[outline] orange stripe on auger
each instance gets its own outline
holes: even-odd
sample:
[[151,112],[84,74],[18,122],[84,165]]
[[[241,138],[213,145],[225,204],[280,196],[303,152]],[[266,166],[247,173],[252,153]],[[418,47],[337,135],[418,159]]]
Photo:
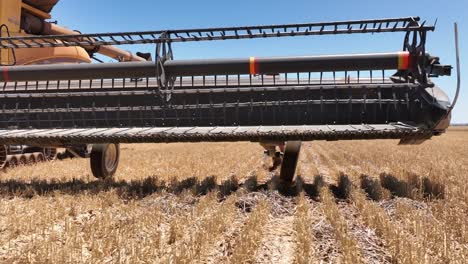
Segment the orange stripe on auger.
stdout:
[[258,62],[255,57],[250,57],[250,74],[253,75],[258,74],[259,72]]
[[408,52],[399,52],[398,57],[398,69],[401,70],[407,70],[409,69],[411,65],[410,60],[410,53]]

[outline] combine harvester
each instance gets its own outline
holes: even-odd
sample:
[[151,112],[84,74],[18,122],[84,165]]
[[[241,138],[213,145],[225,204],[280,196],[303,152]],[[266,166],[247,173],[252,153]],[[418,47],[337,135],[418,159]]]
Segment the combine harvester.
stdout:
[[[77,34],[79,33],[45,21],[51,18],[50,13],[59,0],[10,0],[8,1],[0,1],[0,37],[5,36],[20,36],[62,34]],[[4,49],[0,50],[0,56],[1,66],[45,64],[51,64],[90,63],[94,53],[98,53],[120,61],[145,61],[145,59],[114,47],[109,46],[94,47],[49,47],[37,49]],[[7,166],[14,167],[20,164],[30,164],[47,160],[53,160],[57,158],[64,158],[73,156],[67,151],[64,153],[57,153],[57,148],[48,148],[26,145],[0,145],[0,170]]]
[[[418,144],[444,132],[449,125],[453,105],[443,91],[432,82],[431,78],[450,75],[453,67],[440,64],[439,59],[426,53],[426,34],[436,28],[420,22],[419,17],[296,24],[113,33],[6,37],[0,38],[0,48],[17,51],[21,50],[66,47],[102,48],[110,45],[147,44],[156,46],[155,61],[87,64],[5,66],[0,77],[2,82],[0,124],[0,144],[36,146],[42,148],[65,148],[76,156],[90,157],[92,172],[98,178],[110,177],[115,173],[119,160],[119,143],[206,142],[239,141],[260,142],[276,165],[281,165],[280,178],[288,183],[293,180],[302,141],[321,140],[400,139],[400,144]],[[404,33],[403,50],[398,52],[317,56],[187,60],[174,60],[172,43],[211,41],[367,33]]]

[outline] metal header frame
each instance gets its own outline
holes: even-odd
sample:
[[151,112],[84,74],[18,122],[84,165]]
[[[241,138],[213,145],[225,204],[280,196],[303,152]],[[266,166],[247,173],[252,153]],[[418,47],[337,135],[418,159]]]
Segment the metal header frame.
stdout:
[[419,24],[420,17],[406,17],[400,18],[355,20],[332,22],[285,24],[266,25],[256,26],[228,27],[186,29],[147,31],[106,33],[67,35],[7,37],[0,38],[0,48],[30,48],[53,47],[114,45],[162,43],[200,41],[226,40],[235,39],[246,39],[279,37],[346,34],[367,33],[408,32],[421,32],[434,31],[436,26],[427,26],[425,21]]
[[[103,45],[154,44],[156,49],[156,60],[151,62],[72,65],[3,66],[2,113],[0,123],[0,139],[10,142],[36,142],[42,144],[52,144],[54,140],[60,145],[82,142],[137,142],[143,134],[142,142],[233,140],[283,140],[399,138],[427,138],[441,132],[435,125],[447,115],[447,109],[430,94],[434,86],[427,78],[450,74],[451,66],[440,65],[438,59],[425,53],[426,35],[436,27],[428,26],[417,17],[314,23],[170,30],[50,36],[14,37],[0,38],[0,47],[9,49],[77,46],[98,48]],[[405,33],[401,52],[374,54],[261,58],[191,60],[174,60],[172,43],[225,40],[346,34],[383,33],[388,32]],[[63,131],[58,134],[48,134],[53,128]],[[44,131],[45,137],[35,138],[39,130]],[[102,135],[92,129],[103,129]],[[218,127],[226,127],[216,135]],[[85,136],[88,132],[99,137]],[[141,129],[130,133],[132,127]],[[404,127],[394,126],[403,122]],[[252,128],[245,133],[246,126]],[[182,128],[183,133],[175,132]],[[114,137],[116,133],[123,137]]]

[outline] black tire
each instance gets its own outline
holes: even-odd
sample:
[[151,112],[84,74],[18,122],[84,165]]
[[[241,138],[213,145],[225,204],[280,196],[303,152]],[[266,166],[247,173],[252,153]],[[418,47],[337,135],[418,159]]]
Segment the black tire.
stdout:
[[46,160],[51,161],[56,160],[57,156],[57,149],[55,148],[44,148],[43,151],[44,156]]
[[34,156],[35,154],[36,163],[40,163],[45,161],[45,158],[43,153],[35,153]]
[[28,158],[27,164],[30,165],[31,165],[35,164],[37,160],[36,161],[36,156],[33,154],[29,154],[27,158]]
[[0,169],[4,169],[7,164],[8,153],[7,148],[5,145],[0,145]]
[[300,151],[301,147],[301,141],[290,141],[286,143],[282,164],[281,163],[280,179],[286,182],[291,182],[293,181],[296,169]]
[[113,177],[117,169],[119,161],[120,153],[120,149],[119,144],[94,144],[90,155],[90,159],[91,169],[94,176],[101,179],[109,178]]
[[19,164],[19,166],[24,166],[28,165],[28,159],[25,154],[21,154],[18,160]]
[[8,162],[9,167],[14,168],[18,166],[19,164],[19,160],[16,155],[12,155],[14,156],[10,156]]

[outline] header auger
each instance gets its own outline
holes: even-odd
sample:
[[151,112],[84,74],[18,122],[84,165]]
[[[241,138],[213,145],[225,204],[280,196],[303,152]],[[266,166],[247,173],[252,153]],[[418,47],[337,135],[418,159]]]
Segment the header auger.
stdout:
[[[432,82],[431,78],[451,74],[452,67],[440,64],[439,58],[427,54],[425,46],[427,33],[434,30],[435,26],[428,26],[417,17],[403,18],[297,24],[113,33],[10,37],[0,38],[0,49],[19,49],[61,47],[98,47],[103,45],[146,44],[156,45],[155,61],[117,63],[5,66],[0,77],[2,82],[0,124],[0,141],[4,144],[25,144],[44,147],[63,147],[76,156],[91,157],[92,172],[99,177],[111,176],[116,170],[119,154],[118,143],[163,142],[244,141],[260,142],[265,148],[267,155],[273,158],[274,168],[282,163],[281,178],[290,182],[293,178],[302,140],[400,139],[402,144],[416,144],[444,132],[450,121],[451,103],[443,91]],[[403,49],[399,52],[310,56],[226,59],[174,60],[172,43],[183,42],[368,33],[399,33],[403,33]]]

